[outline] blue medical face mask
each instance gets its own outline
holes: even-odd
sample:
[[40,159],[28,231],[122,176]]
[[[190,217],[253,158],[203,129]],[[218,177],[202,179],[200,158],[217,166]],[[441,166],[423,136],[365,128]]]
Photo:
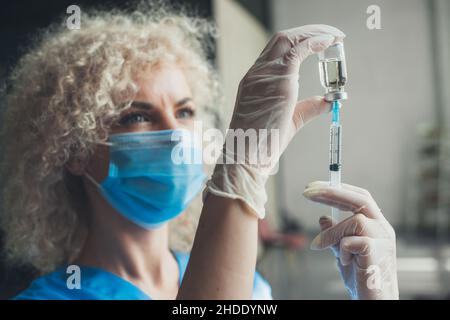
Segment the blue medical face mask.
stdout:
[[201,148],[196,148],[190,134],[181,130],[165,130],[158,131],[116,134],[110,136],[107,144],[110,148],[109,155],[109,169],[108,176],[98,184],[89,174],[85,174],[87,178],[97,185],[102,194],[112,207],[129,220],[146,229],[156,228],[176,217],[185,210],[194,197],[202,190],[206,176],[203,171]]

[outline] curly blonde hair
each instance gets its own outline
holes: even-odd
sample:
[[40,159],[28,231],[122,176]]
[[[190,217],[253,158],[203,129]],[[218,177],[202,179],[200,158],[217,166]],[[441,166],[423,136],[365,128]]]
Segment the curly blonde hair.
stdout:
[[[4,183],[0,226],[4,234],[4,248],[10,261],[23,264],[30,264],[42,272],[49,272],[61,264],[70,262],[79,252],[86,236],[86,198],[80,177],[71,175],[64,167],[70,160],[85,161],[92,155],[96,141],[106,141],[110,127],[124,108],[128,107],[139,89],[135,78],[143,68],[164,62],[175,63],[182,67],[191,86],[194,100],[204,118],[219,105],[220,93],[216,74],[207,57],[216,33],[214,26],[207,20],[165,7],[151,8],[141,6],[136,11],[82,12],[80,30],[68,30],[64,22],[47,30],[29,52],[22,57],[9,78],[9,90],[5,94],[6,109],[3,116],[1,139],[3,150],[1,176]],[[195,224],[185,216],[181,218],[184,233],[180,232],[184,240],[192,241],[192,235],[186,235],[187,230],[195,230]],[[200,210],[197,203],[195,210]]]

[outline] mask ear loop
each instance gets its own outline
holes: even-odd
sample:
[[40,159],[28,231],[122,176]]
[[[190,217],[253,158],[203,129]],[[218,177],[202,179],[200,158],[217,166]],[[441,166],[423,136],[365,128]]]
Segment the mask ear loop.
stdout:
[[97,144],[106,146],[110,147],[114,145],[113,144],[112,142],[104,141],[95,141],[89,140],[87,141],[93,144]]
[[99,141],[101,142],[95,142],[95,144],[98,144],[110,147],[113,146],[113,143],[109,142],[103,142]]
[[[101,186],[89,173],[85,172],[84,175],[91,183],[99,189],[101,189]],[[96,141],[95,144],[98,144],[110,147],[113,146],[113,143],[109,142]]]
[[101,189],[101,186],[89,173],[85,172],[84,175],[90,182],[94,184],[94,186],[95,186],[99,189]]

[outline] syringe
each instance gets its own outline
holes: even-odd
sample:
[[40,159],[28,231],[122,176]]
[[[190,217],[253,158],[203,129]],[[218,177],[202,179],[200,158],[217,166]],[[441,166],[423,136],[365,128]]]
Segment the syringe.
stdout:
[[[339,101],[336,100],[332,102],[332,122],[330,128],[330,163],[329,167],[330,175],[330,185],[336,187],[341,187],[341,136],[340,113],[340,109],[341,105]],[[340,214],[339,209],[332,207],[332,217],[334,221],[339,222],[340,220]]]
[[[324,100],[332,103],[332,122],[330,128],[330,160],[329,164],[330,180],[330,185],[336,187],[341,187],[341,140],[340,109],[341,105],[340,100],[347,100],[347,94],[344,90],[344,87],[347,82],[347,70],[343,43],[338,42],[328,48],[324,51],[318,53],[320,78],[322,86],[327,90],[324,96]],[[338,209],[332,207],[332,217],[336,222],[340,222],[340,213]]]

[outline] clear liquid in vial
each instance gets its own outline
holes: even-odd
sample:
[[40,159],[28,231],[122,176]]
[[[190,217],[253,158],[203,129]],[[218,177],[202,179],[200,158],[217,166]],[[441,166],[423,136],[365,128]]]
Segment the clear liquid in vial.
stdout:
[[336,59],[327,59],[325,60],[319,61],[320,79],[322,84],[327,90],[329,92],[337,91],[345,85],[347,79],[347,75],[345,63],[340,60]]

